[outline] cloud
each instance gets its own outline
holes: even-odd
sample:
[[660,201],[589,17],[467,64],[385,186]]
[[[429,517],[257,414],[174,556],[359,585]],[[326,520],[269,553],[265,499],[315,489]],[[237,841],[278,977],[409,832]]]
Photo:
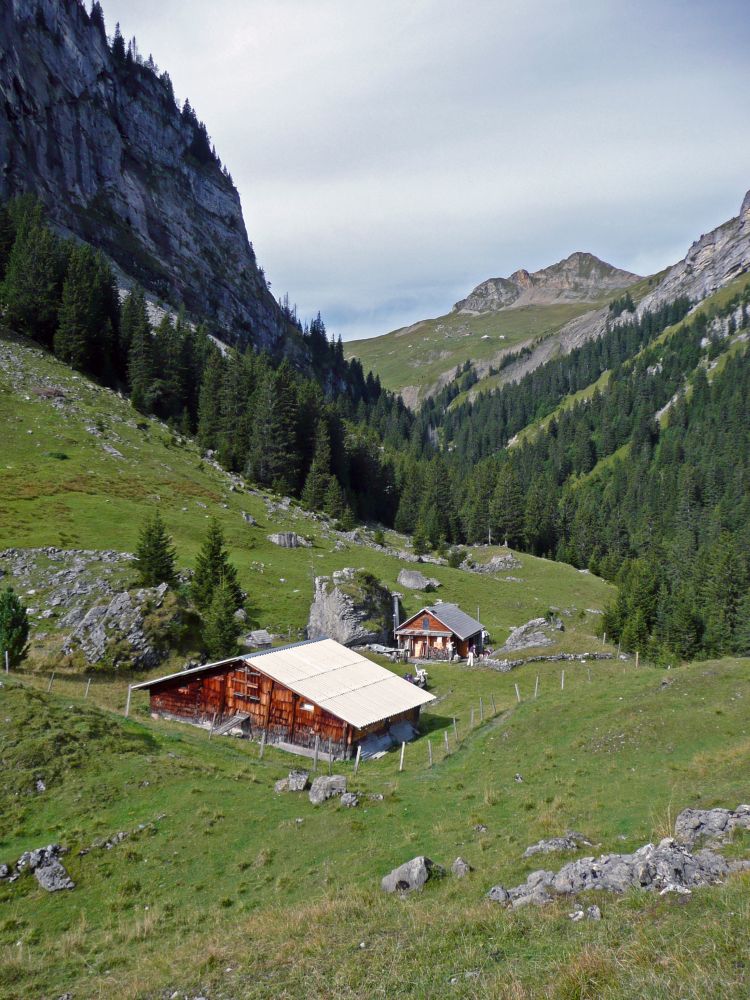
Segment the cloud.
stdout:
[[199,2],[113,0],[104,4],[109,30],[117,19],[170,74],[180,97],[189,96],[240,189],[249,234],[277,295],[287,291],[304,316],[321,310],[330,330],[348,337],[375,334],[442,311],[486,277],[545,266],[576,249],[588,249],[617,265],[641,272],[657,270],[683,254],[692,239],[736,212],[749,180],[750,145],[747,50],[750,21],[743,3],[723,0],[713,4],[600,0],[533,0],[525,5],[507,0],[421,0],[406,5],[400,0],[267,0]]

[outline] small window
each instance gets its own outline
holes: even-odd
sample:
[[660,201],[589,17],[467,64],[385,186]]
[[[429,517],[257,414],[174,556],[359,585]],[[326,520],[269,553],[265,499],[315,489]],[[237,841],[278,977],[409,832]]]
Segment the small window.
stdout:
[[301,703],[299,708],[303,711],[314,712],[314,705],[310,703]]
[[429,617],[425,616],[422,620],[422,631],[429,631],[430,627],[430,621]]

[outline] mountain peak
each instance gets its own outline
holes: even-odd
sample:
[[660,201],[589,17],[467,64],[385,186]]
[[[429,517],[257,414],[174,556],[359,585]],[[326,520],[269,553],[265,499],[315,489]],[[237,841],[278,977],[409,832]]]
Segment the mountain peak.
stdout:
[[489,312],[535,304],[542,305],[560,302],[594,302],[639,280],[639,276],[614,266],[585,251],[575,251],[563,260],[535,272],[519,269],[507,278],[494,278],[481,283],[464,299],[455,304],[454,311],[477,312]]

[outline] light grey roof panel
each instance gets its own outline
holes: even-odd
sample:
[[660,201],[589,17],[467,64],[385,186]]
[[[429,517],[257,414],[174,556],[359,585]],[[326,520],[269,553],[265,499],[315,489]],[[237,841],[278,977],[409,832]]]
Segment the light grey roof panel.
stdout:
[[455,633],[460,639],[466,639],[483,630],[482,624],[464,612],[456,604],[439,603],[426,608]]

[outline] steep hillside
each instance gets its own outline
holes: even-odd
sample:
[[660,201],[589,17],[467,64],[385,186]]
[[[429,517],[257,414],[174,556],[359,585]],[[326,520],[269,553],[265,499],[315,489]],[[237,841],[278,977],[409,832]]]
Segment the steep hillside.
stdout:
[[[313,590],[312,578],[348,566],[365,567],[396,591],[398,571],[409,564],[397,554],[404,549],[412,560],[407,539],[388,532],[386,548],[374,544],[370,531],[338,532],[328,518],[313,514],[290,500],[260,491],[237,476],[224,472],[213,459],[205,457],[192,442],[156,420],[141,416],[119,395],[87,380],[23,339],[0,333],[0,454],[0,549],[54,546],[64,549],[133,551],[142,521],[158,508],[176,542],[180,567],[191,567],[210,516],[216,516],[223,527],[254,621],[277,634],[298,636],[306,623]],[[615,591],[593,575],[524,555],[514,580],[437,565],[429,570],[443,585],[440,596],[480,611],[496,642],[504,639],[510,629],[556,606],[569,611],[569,629],[558,637],[558,648],[578,651],[592,647],[597,615]],[[32,657],[41,662],[51,655],[64,631],[62,607],[43,617],[45,588],[35,580],[22,587],[40,592],[25,599],[38,610],[34,632],[47,634],[32,643]],[[286,549],[273,544],[267,536],[278,531],[295,531],[312,541],[310,548]],[[426,598],[416,591],[404,594],[405,610],[417,611]],[[498,550],[480,550],[479,562]],[[3,558],[0,570],[11,570]]]
[[37,194],[56,225],[105,250],[128,276],[174,306],[182,303],[197,316],[214,320],[225,337],[272,350],[285,335],[286,320],[266,284],[246,233],[238,194],[212,148],[206,130],[189,107],[177,107],[168,75],[125,49],[122,39],[109,48],[99,5],[90,17],[80,0],[14,0],[0,6],[0,165],[0,201],[28,191]]

